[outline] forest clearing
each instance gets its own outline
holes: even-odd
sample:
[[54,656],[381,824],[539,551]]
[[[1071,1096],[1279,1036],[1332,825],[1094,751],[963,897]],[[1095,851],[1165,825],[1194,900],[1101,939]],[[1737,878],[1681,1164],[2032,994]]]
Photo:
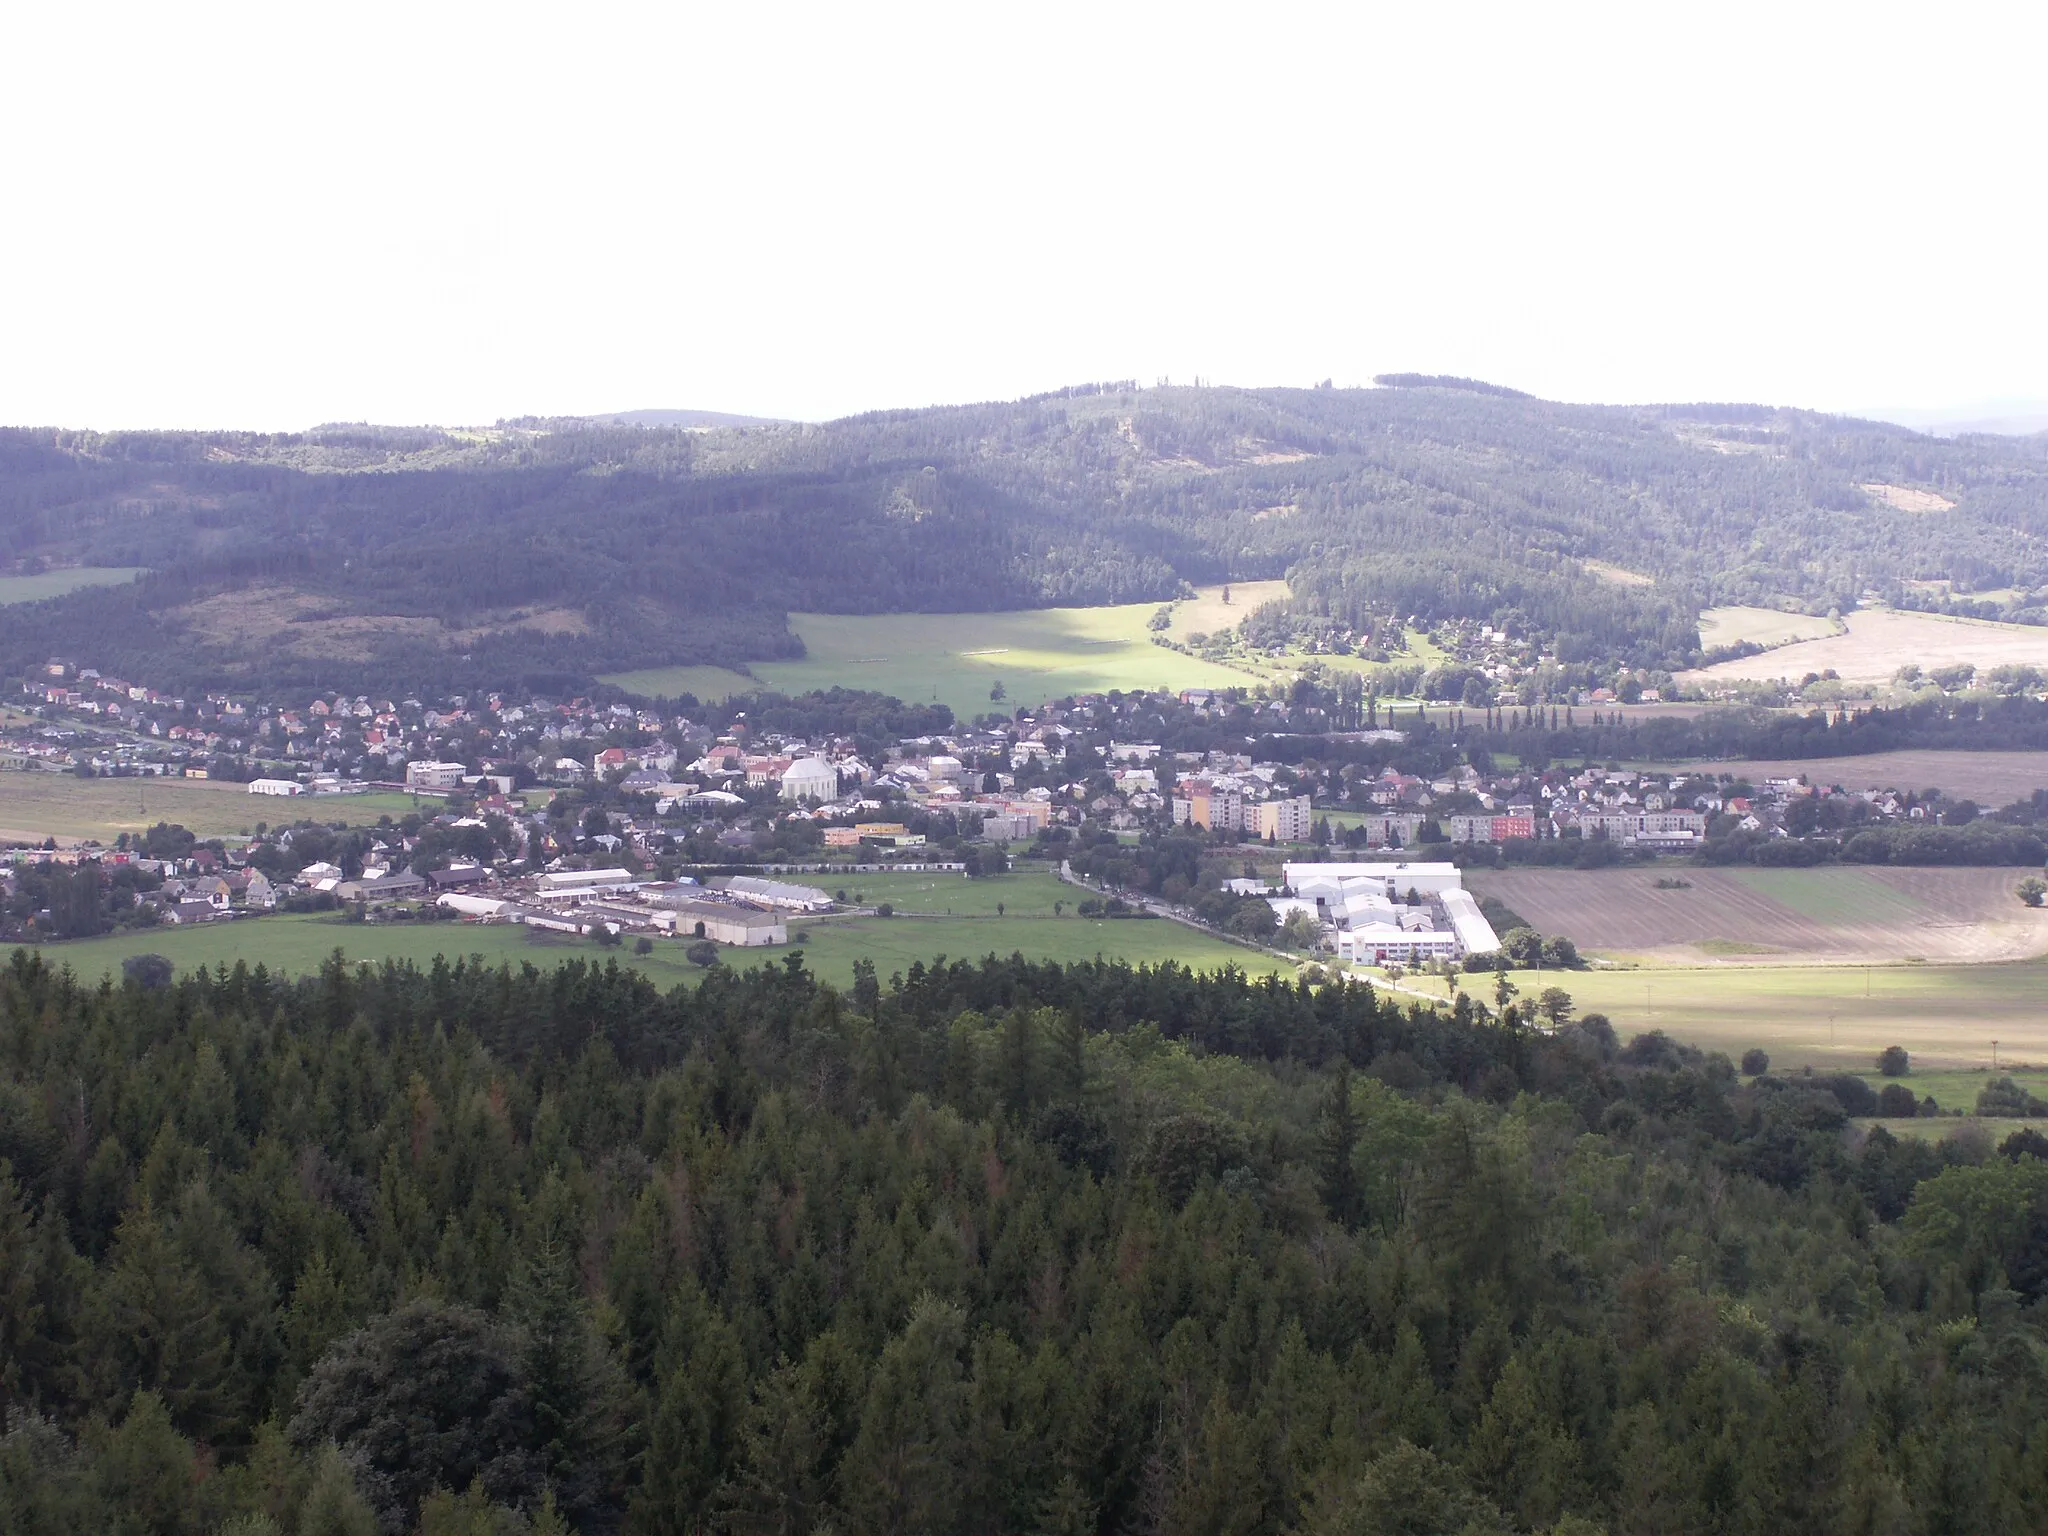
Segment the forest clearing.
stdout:
[[49,570],[34,574],[0,576],[0,606],[38,601],[90,587],[120,585],[144,573],[142,567],[113,567],[71,566]]

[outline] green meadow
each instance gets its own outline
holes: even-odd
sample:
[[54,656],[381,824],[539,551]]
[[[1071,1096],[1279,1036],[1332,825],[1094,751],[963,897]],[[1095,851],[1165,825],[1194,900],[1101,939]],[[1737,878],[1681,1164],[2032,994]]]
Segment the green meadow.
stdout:
[[32,575],[0,576],[0,606],[36,601],[58,596],[87,587],[123,584],[144,573],[144,568],[112,567],[72,567]]
[[[1510,979],[1527,997],[1555,985],[1571,994],[1580,1012],[1604,1012],[1623,1038],[1651,1029],[1734,1058],[1753,1046],[1769,1052],[1775,1071],[1803,1067],[1873,1073],[1878,1052],[1894,1044],[1905,1047],[1918,1064],[1971,1076],[1992,1065],[1994,1050],[2001,1066],[2048,1063],[2048,963],[2032,961],[2011,964],[1848,966],[1725,966],[1691,969],[1512,972]],[[1490,1001],[1493,978],[1483,974],[1458,978],[1466,989]],[[1419,977],[1414,984],[1433,991],[1442,984]]]
[[[850,985],[856,960],[870,959],[884,978],[919,961],[1021,953],[1032,959],[1071,962],[1106,956],[1141,964],[1171,960],[1204,971],[1232,964],[1254,975],[1293,970],[1287,963],[1163,919],[1082,920],[1051,877],[1009,877],[930,904],[932,911],[954,906],[953,916],[843,916],[791,921],[792,945],[748,951],[722,950],[723,964],[777,963],[801,948],[807,966],[838,985]],[[531,962],[542,968],[571,958],[613,959],[641,970],[663,988],[702,977],[677,940],[657,939],[649,956],[636,955],[631,940],[615,946],[503,924],[432,922],[352,923],[332,915],[284,915],[184,927],[164,927],[41,946],[44,957],[90,981],[119,973],[122,961],[133,954],[162,953],[181,970],[247,963],[293,974],[311,974],[338,948],[353,962],[430,961],[436,956],[479,956],[491,964]],[[871,902],[903,900],[906,912],[915,893],[869,878],[862,886]],[[1063,917],[1050,914],[1054,899],[1067,903]],[[999,899],[1008,915],[994,914]]]
[[[1241,687],[1292,676],[1310,657],[1249,655],[1225,665],[1154,644],[1150,622],[1163,604],[1140,603],[979,613],[856,615],[792,613],[788,622],[807,648],[803,659],[751,662],[752,677],[716,666],[679,666],[610,673],[599,680],[642,696],[724,699],[762,687],[792,694],[837,686],[881,692],[915,703],[944,703],[963,719],[1088,692]],[[1172,604],[1168,636],[1178,641],[1232,629],[1260,605],[1289,595],[1283,580],[1201,588],[1195,597]],[[1445,656],[1420,633],[1411,633],[1402,662],[1435,665]],[[1384,666],[1350,656],[1313,657],[1333,670],[1372,674]],[[989,696],[999,682],[1005,696],[998,702]]]
[[[993,710],[1006,712],[1060,697],[1091,692],[1245,686],[1259,680],[1251,674],[1188,657],[1152,642],[1148,621],[1160,605],[1147,603],[1105,607],[1057,608],[992,613],[857,615],[791,614],[790,625],[806,645],[804,658],[750,663],[760,686],[791,694],[834,687],[875,691],[915,703],[943,703],[964,719]],[[712,686],[728,694],[743,690],[734,682],[707,678],[704,668],[669,668],[608,675],[601,680],[635,693],[668,696]],[[990,699],[997,683],[1003,685],[1003,700]]]
[[387,814],[395,819],[416,809],[430,815],[442,808],[441,796],[385,791],[351,795],[272,797],[252,795],[245,785],[226,781],[147,777],[81,779],[62,773],[0,771],[0,839],[22,841],[54,836],[61,841],[94,840],[110,845],[122,832],[138,833],[161,821],[184,826],[200,838],[230,838],[252,834],[258,821],[274,826],[309,820],[325,823],[372,824]]

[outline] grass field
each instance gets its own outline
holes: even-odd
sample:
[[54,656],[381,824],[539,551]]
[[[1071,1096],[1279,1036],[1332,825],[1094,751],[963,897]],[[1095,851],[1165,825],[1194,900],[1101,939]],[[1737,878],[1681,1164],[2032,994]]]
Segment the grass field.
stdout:
[[160,821],[183,825],[202,839],[250,834],[259,820],[273,825],[307,819],[323,822],[374,823],[384,814],[399,817],[416,808],[430,813],[440,808],[440,797],[391,792],[283,799],[250,795],[245,784],[177,778],[77,778],[70,775],[34,772],[0,772],[0,840],[37,841],[52,835],[64,843],[93,839],[110,845],[121,832],[139,832]]
[[[837,686],[878,691],[915,703],[944,703],[965,720],[994,709],[1005,712],[1084,692],[1241,687],[1294,675],[1309,657],[1257,655],[1225,666],[1154,644],[1150,622],[1160,603],[983,613],[858,615],[791,614],[789,623],[807,647],[803,659],[751,662],[752,678],[718,667],[680,666],[610,673],[599,680],[642,696],[725,698],[762,687],[792,694]],[[1232,629],[1262,604],[1289,595],[1284,580],[1231,584],[1198,590],[1196,597],[1172,604],[1171,639]],[[1411,632],[1401,662],[1429,666],[1445,659],[1423,634]],[[1314,658],[1332,670],[1372,673],[1386,666],[1342,655]],[[1001,702],[988,697],[998,681],[1005,690]]]
[[[1916,957],[1937,963],[2016,961],[2048,953],[2048,910],[2027,909],[2012,894],[2024,870],[1998,869],[1840,866],[1807,870],[1665,868],[1594,871],[1534,870],[1474,871],[1469,883],[1476,892],[1497,897],[1543,933],[1567,935],[1586,953],[1629,964],[1695,966],[1706,959],[1761,964],[1835,963],[1888,965]],[[1657,879],[1685,880],[1684,889],[1658,889]]]
[[2023,1088],[2041,1098],[2048,1099],[2048,1070],[1993,1071],[1988,1067],[1973,1071],[1913,1071],[1903,1078],[1891,1079],[1869,1071],[1862,1074],[1872,1087],[1879,1089],[1893,1081],[1902,1083],[1923,1098],[1931,1096],[1943,1111],[1973,1111],[1979,1091],[1995,1076],[2010,1076]]
[[706,702],[715,702],[753,691],[764,685],[757,679],[722,667],[704,665],[655,668],[607,675],[600,680],[641,696],[676,698],[686,693]]
[[1747,642],[1773,647],[1793,642],[1820,639],[1838,633],[1838,625],[1824,616],[1785,613],[1774,609],[1738,605],[1708,609],[1701,614],[1699,630],[1702,649]]
[[30,602],[62,595],[82,588],[126,583],[143,573],[143,568],[75,567],[26,576],[0,576],[0,605]]
[[1887,683],[1901,667],[1911,662],[1926,670],[1968,662],[1982,669],[2008,664],[2048,665],[2048,628],[2007,624],[1873,608],[1846,614],[1843,632],[1784,646],[1764,653],[1681,674],[1680,683],[1709,685],[1734,679],[1769,680],[1835,671],[1846,683]]
[[[1872,1073],[1878,1053],[1896,1043],[1928,1071],[1974,1072],[1991,1067],[1994,1040],[2001,1065],[2048,1064],[2048,964],[2027,963],[1966,966],[1728,966],[1687,970],[1515,972],[1510,977],[1526,996],[1556,984],[1572,995],[1580,1010],[1604,1012],[1624,1038],[1654,1027],[1692,1044],[1737,1058],[1753,1045],[1770,1053],[1774,1070],[1814,1068]],[[1489,977],[1462,978],[1481,997],[1489,995]]]
[[[791,615],[790,622],[807,647],[804,659],[751,663],[761,686],[792,694],[838,686],[878,691],[912,703],[946,703],[960,718],[1030,706],[1075,693],[1167,688],[1244,686],[1254,678],[1153,644],[1147,622],[1160,605],[1148,603],[1102,607],[1058,608],[973,614]],[[609,675],[601,680],[637,693],[670,695],[707,686],[702,668],[672,668]],[[992,702],[989,692],[1000,681],[1005,699]]]
[[1852,1122],[1864,1132],[1881,1127],[1894,1137],[1939,1142],[1959,1134],[1985,1138],[1990,1148],[1994,1148],[2008,1136],[2022,1129],[2048,1130],[2041,1121],[2009,1118],[1968,1116],[1964,1118],[1938,1117],[1903,1119],[1864,1118]]
[[[1053,919],[1050,904],[1075,894],[1050,876],[1033,874],[986,882],[958,881],[964,892],[921,893],[913,876],[865,877],[861,887],[871,901],[927,901],[933,910],[955,909],[953,917],[839,917],[794,920],[790,931],[807,935],[803,943],[751,951],[723,950],[725,964],[779,963],[793,949],[802,948],[808,966],[841,986],[850,985],[856,960],[871,959],[884,979],[916,962],[1020,952],[1034,959],[1077,961],[1104,955],[1147,964],[1171,959],[1201,970],[1233,965],[1254,975],[1293,970],[1291,965],[1164,920],[1083,920],[1072,913]],[[491,963],[549,965],[568,958],[613,959],[641,970],[663,988],[702,977],[676,940],[658,940],[651,955],[636,957],[630,944],[614,947],[504,924],[411,923],[351,924],[331,916],[278,916],[227,923],[164,928],[43,946],[45,957],[90,980],[118,972],[125,957],[142,953],[162,953],[182,970],[244,961],[295,975],[315,971],[337,947],[356,961],[409,960],[426,964],[436,955],[480,955]],[[996,901],[1003,901],[1008,915],[994,915]]]
[[1000,877],[973,879],[957,874],[864,874],[788,876],[789,882],[824,889],[830,894],[846,890],[849,900],[866,907],[886,903],[902,914],[996,917],[999,903],[1009,918],[1053,917],[1053,904],[1058,901],[1069,914],[1086,893],[1062,883],[1054,872],[1041,868],[1021,868]]
[[1851,790],[1874,789],[1920,790],[1937,787],[1947,794],[1973,799],[1990,809],[2029,797],[2035,788],[2048,788],[2048,751],[1963,751],[1903,750],[1841,758],[1794,760],[1732,760],[1686,765],[1684,771],[1714,774],[1725,773],[1753,780],[1769,777],[1803,777],[1809,782]]

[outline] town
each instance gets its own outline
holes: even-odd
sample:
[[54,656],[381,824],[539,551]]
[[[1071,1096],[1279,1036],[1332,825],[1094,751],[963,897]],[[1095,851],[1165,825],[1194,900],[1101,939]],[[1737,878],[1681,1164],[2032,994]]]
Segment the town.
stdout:
[[[1035,858],[1107,901],[1134,902],[1243,941],[1365,966],[1457,964],[1495,953],[1501,939],[1460,878],[1463,868],[1519,863],[1588,868],[1658,858],[1810,863],[1809,850],[1873,828],[1969,823],[1978,808],[1928,792],[1842,791],[1823,782],[1581,764],[1504,769],[1455,745],[1458,716],[1386,713],[1364,728],[1333,731],[1311,688],[1085,695],[959,727],[948,714],[830,698],[664,712],[622,701],[490,695],[433,700],[330,696],[266,702],[217,693],[181,700],[58,661],[21,685],[24,712],[0,734],[0,770],[134,781],[141,808],[155,779],[230,781],[251,801],[247,835],[203,840],[170,822],[111,839],[12,850],[4,922],[13,938],[72,937],[124,927],[223,921],[277,911],[341,911],[367,919],[512,923],[612,942],[682,941],[696,954],[788,943],[790,916],[862,908],[846,879],[887,870],[980,876]],[[1167,874],[1145,847],[1175,838],[1199,850],[1191,870]],[[54,897],[45,870],[90,870],[94,891]],[[369,826],[348,809],[380,794],[388,808]]]

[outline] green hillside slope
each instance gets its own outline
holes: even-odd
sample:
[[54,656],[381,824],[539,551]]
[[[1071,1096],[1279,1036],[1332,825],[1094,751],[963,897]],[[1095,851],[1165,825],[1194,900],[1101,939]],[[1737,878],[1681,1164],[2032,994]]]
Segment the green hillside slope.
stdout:
[[1674,668],[1696,658],[1701,606],[1787,602],[1823,613],[1877,587],[1895,601],[2040,622],[2048,569],[2048,443],[2000,438],[1934,439],[1886,425],[1755,406],[1580,407],[1437,381],[1365,390],[1150,389],[1097,385],[1009,403],[875,413],[834,423],[709,429],[530,419],[478,431],[330,427],[299,435],[0,432],[0,570],[38,562],[149,567],[145,581],[0,611],[0,664],[14,670],[59,649],[168,685],[583,686],[596,673],[693,664],[737,665],[802,654],[786,614],[974,611],[1163,600],[1188,584],[1289,577],[1298,611],[1363,634],[1394,617],[1464,617],[1511,624],[1572,658]]

